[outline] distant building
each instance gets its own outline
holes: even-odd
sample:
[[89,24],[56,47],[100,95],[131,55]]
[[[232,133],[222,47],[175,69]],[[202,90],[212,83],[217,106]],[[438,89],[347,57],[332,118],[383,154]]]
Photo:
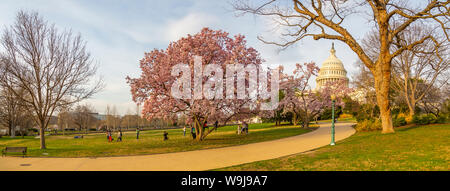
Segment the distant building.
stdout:
[[106,115],[101,114],[97,113],[91,113],[92,116],[97,119],[101,121],[106,120]]
[[261,117],[257,116],[256,116],[252,118],[251,117],[249,121],[251,124],[262,123],[262,121]]
[[346,83],[347,88],[348,86],[349,79],[347,76],[347,72],[341,60],[336,57],[336,51],[334,48],[334,42],[330,51],[330,53],[331,53],[327,60],[323,62],[321,67],[317,78],[316,79],[316,90],[320,90],[323,87],[329,82],[337,81],[340,80],[344,80]]
[[0,135],[4,136],[7,135],[8,129],[0,127]]

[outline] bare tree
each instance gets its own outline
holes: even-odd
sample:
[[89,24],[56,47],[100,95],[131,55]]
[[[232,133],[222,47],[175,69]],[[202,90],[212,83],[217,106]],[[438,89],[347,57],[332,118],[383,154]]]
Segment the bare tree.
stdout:
[[130,109],[128,108],[126,113],[124,117],[122,117],[122,118],[121,122],[122,120],[121,126],[126,127],[128,130],[130,127],[130,122],[132,117]]
[[[49,123],[51,117],[57,109],[80,101],[90,97],[102,89],[103,85],[102,80],[97,81],[93,80],[97,69],[92,65],[91,56],[86,50],[86,46],[80,35],[73,36],[71,31],[58,31],[54,25],[50,25],[36,12],[27,13],[21,10],[17,15],[15,24],[5,29],[0,41],[5,51],[1,53],[2,59],[1,67],[3,72],[0,76],[0,80],[1,86],[14,93],[19,100],[27,106],[33,114],[34,120],[40,127],[40,145],[41,149],[46,149],[44,133]],[[29,96],[21,97],[17,89],[19,87],[25,90]]]
[[[405,51],[401,54],[393,59],[393,73],[392,77],[393,81],[393,89],[397,91],[406,103],[408,105],[410,118],[415,114],[415,106],[434,88],[440,89],[449,83],[449,72],[450,64],[448,46],[448,41],[442,38],[435,37],[436,41],[427,40],[422,44],[418,45],[411,49]],[[398,43],[406,42],[406,43],[410,44],[428,35],[435,36],[427,26],[421,25],[415,25],[411,30],[402,32],[399,36],[403,41]]]
[[108,130],[116,130],[121,124],[120,116],[119,116],[117,111],[116,106],[113,105],[111,108],[108,104],[107,106],[106,111],[106,123]]
[[80,130],[84,129],[87,134],[88,132],[90,127],[95,124],[96,119],[95,118],[92,114],[94,112],[94,108],[90,105],[88,104],[84,104],[86,105],[78,105],[75,109],[73,113],[73,120],[75,125],[79,127]]
[[376,95],[374,87],[374,80],[373,75],[367,67],[359,60],[355,63],[355,64],[357,68],[357,72],[353,74],[352,78],[353,78],[352,84],[357,91],[362,93],[361,97],[362,95],[361,101],[365,104],[370,104],[374,106],[372,107],[375,107],[376,99]]
[[[449,5],[449,1],[430,0],[419,5],[400,0],[361,0],[357,1],[335,0],[312,0],[308,1],[292,0],[292,4],[285,1],[269,0],[265,1],[256,5],[244,0],[237,0],[233,5],[235,9],[241,13],[249,13],[257,15],[268,16],[275,18],[278,25],[287,29],[281,34],[283,42],[279,43],[258,38],[264,42],[278,45],[282,47],[287,47],[305,38],[310,37],[316,40],[323,39],[338,40],[348,45],[371,72],[374,76],[376,95],[383,127],[382,133],[394,133],[389,98],[389,93],[391,82],[392,59],[402,54],[405,50],[409,50],[429,40],[435,41],[434,37],[429,35],[408,44],[399,44],[398,36],[401,32],[409,30],[412,23],[428,23],[430,27],[436,28],[440,28],[448,42]],[[367,15],[368,13],[370,22],[381,43],[376,48],[379,53],[372,58],[369,54],[369,50],[363,48],[360,41],[357,40],[356,34],[352,34],[348,29],[348,16]],[[392,51],[393,46],[397,47],[396,51]]]
[[448,100],[449,96],[448,94],[444,94],[444,91],[440,90],[442,89],[436,87],[432,86],[424,93],[424,97],[416,104],[428,114],[432,114],[437,117],[443,112],[444,112],[445,108],[446,100]]
[[[432,28],[422,24],[415,24],[410,26],[410,30],[403,31],[397,35],[397,41],[391,49],[394,53],[399,48],[417,41],[427,36],[434,36],[424,42],[404,51],[392,60],[392,71],[391,75],[392,81],[391,87],[394,91],[390,99],[408,106],[410,118],[414,115],[417,103],[420,102],[433,86],[440,88],[448,83],[448,78],[450,65],[449,61],[448,50],[449,42],[444,36],[432,30]],[[371,33],[362,40],[363,46],[369,53],[373,57],[379,54],[378,47],[380,43],[377,33]]]
[[[8,128],[8,135],[11,135],[15,127],[20,125],[21,120],[25,120],[27,112],[25,110],[24,106],[9,89],[3,88],[1,89],[0,90],[0,124],[1,124]],[[21,96],[25,96],[24,91],[23,89],[18,89],[17,91]]]
[[120,117],[117,110],[116,106],[114,105],[111,110],[111,113],[113,129],[116,130],[119,128],[120,128]]
[[138,115],[133,113],[130,109],[128,109],[126,115],[121,118],[121,126],[123,127],[127,127],[127,129],[131,128],[132,127],[136,128],[138,125],[139,121],[139,117]]
[[58,114],[58,126],[61,131],[62,131],[63,135],[65,134],[65,130],[69,128],[73,123],[73,117],[70,113],[70,109],[68,107],[64,107],[62,108],[61,108]]
[[[410,44],[429,35],[434,37],[434,41],[430,39],[410,49],[406,50],[401,54],[392,60],[392,75],[391,73],[392,82],[391,86],[393,94],[389,95],[394,104],[405,105],[408,107],[410,117],[414,116],[416,105],[427,96],[427,101],[436,99],[429,99],[433,88],[441,88],[448,84],[449,80],[448,78],[450,65],[449,61],[448,42],[445,37],[439,35],[439,33],[434,33],[430,28],[425,25],[412,25],[409,30],[401,32],[398,36],[398,42],[395,44]],[[360,66],[359,72],[355,77],[354,84],[359,88],[363,88],[370,94],[373,82],[373,76],[364,65],[359,64],[360,61],[356,63]],[[377,48],[380,42],[376,33],[370,33],[362,42],[364,48],[369,51],[371,55],[379,55]],[[395,46],[391,49],[395,51],[399,46]]]
[[106,117],[105,120],[106,130],[108,130],[106,131],[111,130],[111,128],[113,125],[113,117],[111,109],[109,105],[107,105],[105,112]]

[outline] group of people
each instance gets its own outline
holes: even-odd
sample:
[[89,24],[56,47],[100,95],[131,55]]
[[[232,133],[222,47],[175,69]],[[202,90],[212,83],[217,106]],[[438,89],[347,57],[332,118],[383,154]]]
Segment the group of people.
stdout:
[[[190,124],[191,134],[193,139],[196,139],[196,132],[195,128],[191,125]],[[205,129],[208,129],[209,131],[209,126],[207,125],[207,121],[205,121],[202,127],[204,132]],[[217,132],[218,124],[219,122],[217,121],[216,120],[214,124],[214,128]],[[183,128],[183,136],[186,136],[186,129],[187,131],[186,124]]]
[[[114,139],[112,135],[113,134],[112,130],[106,130],[107,138],[108,142],[113,142],[114,140]],[[117,135],[117,139],[116,141],[118,142],[122,142],[123,134],[124,133],[120,130],[118,130]],[[142,129],[138,128],[136,130],[136,139],[139,139],[140,131]]]
[[[241,124],[238,125],[236,134],[248,134],[248,123],[244,121],[241,126]],[[190,132],[193,139],[196,139],[196,129],[191,125],[190,127],[191,131],[192,132]],[[186,124],[183,128],[183,136],[186,136],[187,127]],[[209,131],[209,127],[207,126],[207,122],[205,121],[202,128],[204,129],[202,130],[208,129]],[[214,129],[217,130],[218,126],[218,122],[217,120],[214,124]]]
[[[243,122],[241,126],[239,123],[238,127],[237,134],[241,134],[243,133],[248,134],[248,124],[245,122]],[[114,141],[114,139],[112,136],[112,132],[111,130],[107,130],[106,132],[107,136],[107,140],[110,142]],[[197,135],[196,134],[196,130],[192,125],[190,126],[192,138],[195,140]],[[121,142],[123,134],[121,130],[120,129],[117,133],[117,142]],[[169,139],[168,136],[168,134],[165,130],[163,133],[163,140],[165,141]],[[136,137],[137,141],[139,139],[140,131],[142,129],[138,128],[136,130]],[[207,121],[205,121],[202,127],[204,132],[205,128],[209,130],[208,124],[207,126]],[[186,124],[183,128],[183,136],[186,136],[186,131],[187,129]],[[217,130],[218,126],[218,122],[217,120],[214,124],[214,129]]]
[[243,134],[248,134],[248,124],[244,121],[241,126],[241,124],[240,123],[237,127],[237,134],[241,134],[245,133]]
[[[114,141],[114,138],[112,136],[112,131],[110,130],[108,130],[106,131],[107,135],[107,140],[110,142]],[[122,140],[122,138],[123,134],[121,130],[119,130],[117,136],[117,142],[121,142]],[[163,140],[166,141],[170,138],[168,138],[168,133],[169,132],[165,131],[163,133]],[[139,128],[137,128],[136,131],[136,139],[139,140],[140,133],[141,129]]]
[[[112,132],[111,130],[107,130],[107,140],[110,142],[114,141],[114,138],[112,136]],[[117,133],[117,140],[115,141],[120,142],[122,141],[122,136],[123,134],[121,130],[120,129]]]

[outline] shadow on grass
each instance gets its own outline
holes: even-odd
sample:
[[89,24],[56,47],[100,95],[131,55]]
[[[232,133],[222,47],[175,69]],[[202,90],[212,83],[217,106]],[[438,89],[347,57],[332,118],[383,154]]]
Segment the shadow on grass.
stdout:
[[414,124],[410,124],[408,125],[397,127],[394,128],[395,131],[404,132],[402,131],[407,131],[421,127],[422,127],[424,126]]
[[395,131],[405,132],[406,131],[412,130],[417,128],[430,127],[444,125],[450,125],[450,123],[444,123],[440,124],[429,124],[425,125],[411,124],[399,127],[397,127],[396,126]]
[[[274,125],[268,126],[272,128],[272,127],[276,128],[277,127],[293,126],[295,125],[288,123],[282,123],[284,124],[276,125]],[[298,124],[297,126],[299,126]]]

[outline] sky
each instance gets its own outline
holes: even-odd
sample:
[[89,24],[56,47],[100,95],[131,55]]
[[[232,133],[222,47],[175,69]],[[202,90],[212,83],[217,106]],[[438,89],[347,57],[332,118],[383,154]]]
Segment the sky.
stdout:
[[[140,75],[139,61],[144,57],[144,53],[155,49],[165,49],[171,41],[175,41],[188,34],[198,33],[203,27],[209,27],[216,30],[220,29],[228,32],[232,35],[241,34],[246,36],[248,45],[259,51],[266,64],[272,66],[282,65],[287,72],[293,71],[296,63],[301,63],[314,61],[320,66],[322,62],[328,58],[332,42],[335,43],[337,57],[342,60],[350,78],[356,70],[355,62],[359,59],[346,44],[337,41],[305,39],[285,50],[280,51],[280,47],[263,43],[257,39],[258,35],[269,39],[277,37],[273,23],[268,17],[256,17],[252,15],[236,16],[229,1],[193,0],[132,0],[22,0],[2,0],[0,4],[0,28],[3,32],[4,27],[8,27],[14,22],[16,14],[20,10],[39,12],[49,23],[53,23],[61,30],[68,29],[80,34],[87,43],[87,49],[91,53],[94,63],[98,65],[98,75],[104,79],[106,85],[105,90],[82,102],[91,104],[97,112],[104,113],[107,106],[116,107],[119,114],[135,113],[136,105],[132,100],[129,86],[124,79],[128,76],[136,78]],[[355,38],[360,39],[367,33],[368,25],[362,17],[351,17],[347,26],[350,32],[355,34]],[[362,23],[362,25],[355,25],[351,23]],[[311,87],[316,86],[313,81]]]

